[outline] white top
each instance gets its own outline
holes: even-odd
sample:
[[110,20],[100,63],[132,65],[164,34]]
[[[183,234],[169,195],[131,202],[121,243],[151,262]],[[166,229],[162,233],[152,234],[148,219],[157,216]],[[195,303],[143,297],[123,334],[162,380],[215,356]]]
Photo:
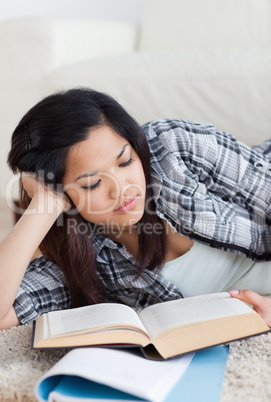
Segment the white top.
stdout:
[[185,297],[230,290],[235,289],[250,289],[262,295],[271,295],[271,262],[260,262],[256,263],[249,259],[236,254],[223,251],[206,246],[199,243],[194,243],[190,250],[183,255],[171,261],[165,263],[160,274],[166,279],[177,285]]

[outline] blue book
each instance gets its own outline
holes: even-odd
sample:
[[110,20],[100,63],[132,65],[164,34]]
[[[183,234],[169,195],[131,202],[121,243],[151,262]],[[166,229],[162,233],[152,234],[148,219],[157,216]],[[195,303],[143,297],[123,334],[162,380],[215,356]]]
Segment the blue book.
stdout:
[[73,350],[65,356],[39,380],[36,386],[36,395],[39,401],[69,402],[90,401],[118,401],[187,402],[219,402],[228,354],[228,346],[216,346],[163,361],[146,360],[137,349],[82,348]]

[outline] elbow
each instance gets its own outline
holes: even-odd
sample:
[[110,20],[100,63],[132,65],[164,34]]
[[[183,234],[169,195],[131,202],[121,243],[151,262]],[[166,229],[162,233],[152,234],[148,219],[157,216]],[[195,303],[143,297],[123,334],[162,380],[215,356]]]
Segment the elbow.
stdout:
[[18,317],[13,307],[9,310],[9,312],[2,318],[1,316],[0,321],[0,330],[7,329],[11,328],[11,327],[20,325],[20,322]]

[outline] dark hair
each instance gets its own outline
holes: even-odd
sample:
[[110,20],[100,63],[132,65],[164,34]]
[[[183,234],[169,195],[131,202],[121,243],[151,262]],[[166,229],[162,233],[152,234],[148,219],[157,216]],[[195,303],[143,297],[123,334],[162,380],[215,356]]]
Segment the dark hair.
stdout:
[[[147,184],[146,197],[148,205],[139,224],[162,222],[154,212],[155,206],[151,200],[150,177],[150,154],[148,144],[144,134],[137,122],[133,119],[115,99],[103,93],[86,88],[76,88],[66,91],[58,92],[43,99],[27,112],[13,132],[11,149],[8,156],[8,163],[13,172],[43,172],[45,184],[58,188],[64,177],[67,156],[71,146],[86,139],[91,129],[103,125],[107,125],[130,143],[141,160]],[[63,270],[74,306],[89,304],[106,301],[105,291],[99,278],[97,271],[95,252],[91,240],[91,224],[88,234],[67,230],[69,215],[64,213],[61,217],[63,221],[61,225],[55,223],[42,241],[40,248],[45,256],[55,261]],[[142,229],[139,234],[138,270],[139,276],[145,268],[153,270],[163,263],[165,255],[165,238],[164,233],[148,235]],[[30,200],[21,184],[20,202],[23,209],[29,205]],[[71,217],[79,224],[85,221],[78,212]]]

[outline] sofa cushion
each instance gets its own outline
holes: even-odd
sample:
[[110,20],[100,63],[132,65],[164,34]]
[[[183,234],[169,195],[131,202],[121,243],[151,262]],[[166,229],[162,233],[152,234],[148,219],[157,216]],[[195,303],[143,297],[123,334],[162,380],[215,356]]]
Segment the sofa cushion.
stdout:
[[0,127],[1,131],[0,140],[0,159],[2,163],[0,171],[0,195],[4,196],[5,188],[11,173],[6,165],[6,159],[10,146],[10,137],[12,132],[23,114],[41,98],[40,85],[42,77],[51,70],[72,62],[79,62],[87,58],[98,58],[102,56],[129,52],[135,49],[137,38],[137,23],[105,20],[101,21],[81,18],[48,18],[20,18],[0,22],[0,51],[1,69],[0,86],[1,90],[0,103]]
[[109,93],[116,97],[141,124],[152,119],[168,117],[173,118],[181,118],[214,123],[221,129],[230,132],[243,141],[251,145],[270,137],[271,117],[271,47],[264,50],[254,49],[243,51],[218,49],[214,51],[207,50],[201,51],[153,53],[141,52],[109,57],[97,60],[91,60],[58,69],[47,76],[43,83],[44,95],[60,89],[78,86],[86,86]]
[[[1,113],[0,122],[14,122],[14,125],[24,112],[35,103],[40,95],[39,88],[40,79],[48,72],[58,67],[83,60],[129,52],[135,49],[137,38],[137,25],[133,23],[110,21],[99,21],[84,19],[36,18],[24,18],[7,21],[0,23],[0,48],[1,68],[2,72],[0,106]],[[14,97],[16,91],[23,95]]]
[[143,5],[141,35],[139,46],[139,50],[175,50],[212,47],[220,46],[231,47],[235,46],[239,47],[271,45],[271,4],[270,0],[198,0],[144,0]]

